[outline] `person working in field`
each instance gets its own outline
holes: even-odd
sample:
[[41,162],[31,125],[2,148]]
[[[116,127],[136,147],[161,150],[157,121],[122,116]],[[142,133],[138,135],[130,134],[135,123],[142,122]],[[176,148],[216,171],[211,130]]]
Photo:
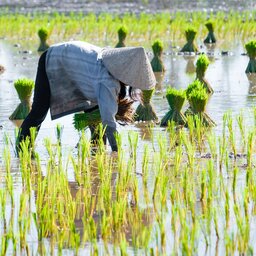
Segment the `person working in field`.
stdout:
[[[107,48],[102,48],[85,42],[77,41],[55,44],[42,54],[39,60],[35,84],[34,95],[31,111],[22,124],[16,144],[19,151],[20,142],[30,136],[30,127],[36,127],[38,131],[47,114],[49,108],[52,120],[80,111],[89,111],[98,107],[100,111],[101,120],[105,128],[105,133],[111,147],[112,151],[118,151],[115,136],[117,131],[116,114],[117,114],[127,121],[132,120],[131,111],[131,105],[136,99],[132,97],[132,89],[148,90],[154,88],[156,81],[149,60],[143,47]],[[126,86],[129,86],[129,98],[126,97]]]

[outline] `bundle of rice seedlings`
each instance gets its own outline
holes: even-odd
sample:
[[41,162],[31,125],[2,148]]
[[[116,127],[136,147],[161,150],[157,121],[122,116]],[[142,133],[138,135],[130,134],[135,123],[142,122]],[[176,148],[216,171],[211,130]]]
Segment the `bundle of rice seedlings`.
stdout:
[[25,119],[29,112],[30,112],[31,106],[30,100],[34,86],[35,85],[33,80],[25,78],[20,78],[22,79],[19,79],[14,82],[14,86],[18,94],[19,98],[21,102],[9,118],[11,120]]
[[170,107],[170,109],[161,120],[160,126],[168,126],[168,123],[173,121],[174,122],[179,125],[185,125],[187,120],[183,113],[181,111],[182,108],[186,98],[186,94],[184,90],[181,89],[179,90],[176,89],[171,87],[168,87],[166,93],[166,97]]
[[203,83],[207,91],[207,93],[212,94],[214,92],[208,81],[205,78],[205,73],[208,67],[210,62],[208,58],[205,54],[201,54],[198,59],[196,63],[196,79],[197,79]]
[[[100,111],[98,107],[94,107],[96,108],[90,110],[90,109],[85,112],[81,113],[76,113],[73,118],[73,124],[76,130],[80,131],[90,126],[94,127],[98,126],[101,122],[101,118]],[[134,122],[134,116],[133,101],[130,100],[126,98],[120,101],[119,102],[118,107],[118,111],[115,117],[118,122],[123,124],[132,123]]]
[[158,122],[158,118],[155,111],[153,105],[152,107],[151,100],[153,95],[155,91],[155,89],[150,89],[152,90],[143,90],[142,93],[143,103],[140,103],[135,112],[135,121],[153,121]]
[[115,46],[116,48],[125,47],[126,45],[125,46],[125,41],[128,31],[126,27],[125,26],[121,26],[120,28],[119,26],[118,33],[118,38],[119,40],[116,46]]
[[208,44],[212,44],[216,43],[216,38],[214,34],[213,22],[212,21],[208,21],[205,25],[208,30],[208,34],[204,41],[204,43]]
[[207,126],[215,126],[215,123],[205,112],[206,105],[209,97],[203,83],[198,80],[195,80],[194,82],[189,85],[186,91],[186,95],[189,103],[190,105],[190,110],[186,111],[186,115],[196,115],[200,118],[202,125]]
[[86,127],[93,126],[97,126],[100,122],[101,124],[101,118],[99,109],[98,108],[93,111],[90,112],[76,113],[73,118],[73,124],[76,130],[80,131],[86,128]]
[[[192,93],[190,92],[196,91],[205,90],[205,88],[203,84],[197,79],[195,81],[190,84],[189,85],[187,89],[186,90],[186,98],[188,99],[190,94]],[[191,103],[190,105],[187,110],[186,110],[184,114],[185,114],[186,118],[187,117],[190,115],[194,115],[194,111],[192,110]]]
[[198,50],[195,44],[194,45],[194,41],[197,31],[192,27],[190,27],[185,30],[185,34],[187,42],[183,47],[181,50],[181,52],[198,52]]
[[248,55],[250,59],[246,69],[245,73],[256,73],[256,40],[252,40],[246,44],[245,45],[246,50]]
[[164,72],[165,70],[165,68],[162,59],[163,48],[163,44],[162,41],[158,40],[155,40],[152,46],[154,56],[151,62],[151,65],[154,72]]
[[38,52],[42,52],[48,49],[49,47],[48,43],[46,42],[49,36],[48,30],[47,29],[42,27],[42,29],[41,27],[38,31],[38,35],[40,40],[40,44],[38,48]]

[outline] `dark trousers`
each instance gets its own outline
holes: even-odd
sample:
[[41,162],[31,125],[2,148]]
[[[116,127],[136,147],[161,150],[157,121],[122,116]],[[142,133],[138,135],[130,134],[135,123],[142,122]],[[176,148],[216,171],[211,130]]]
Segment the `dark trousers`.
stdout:
[[41,124],[44,120],[46,116],[50,106],[50,87],[45,67],[46,56],[46,52],[44,52],[40,57],[39,59],[37,73],[35,82],[34,95],[33,100],[32,107],[30,112],[23,122],[20,129],[19,134],[17,141],[17,145],[19,149],[19,143],[27,137],[30,139],[30,128],[32,127],[36,127],[37,131],[38,132],[40,128]]

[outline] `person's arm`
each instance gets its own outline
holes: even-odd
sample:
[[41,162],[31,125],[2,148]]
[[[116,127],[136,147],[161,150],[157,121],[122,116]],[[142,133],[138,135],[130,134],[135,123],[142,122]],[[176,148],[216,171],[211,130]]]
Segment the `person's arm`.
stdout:
[[110,126],[106,126],[106,128],[105,132],[107,137],[112,150],[112,151],[116,151],[117,153],[118,149],[117,144],[115,137],[115,135],[117,132],[116,128],[114,128]]
[[117,132],[117,125],[116,121],[115,116],[118,110],[117,96],[120,88],[119,82],[114,79],[110,81],[105,82],[107,83],[105,84],[100,86],[99,90],[98,101],[102,122],[106,130],[105,130],[107,138],[111,147],[112,151],[118,151],[117,144],[115,137],[115,135]]

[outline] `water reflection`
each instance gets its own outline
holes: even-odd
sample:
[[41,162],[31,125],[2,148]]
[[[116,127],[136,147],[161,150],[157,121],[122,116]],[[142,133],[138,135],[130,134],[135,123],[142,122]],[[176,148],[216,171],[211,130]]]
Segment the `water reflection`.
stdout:
[[187,74],[192,75],[195,73],[196,69],[194,62],[195,62],[196,57],[194,56],[183,56],[183,57],[187,62],[186,66],[185,71]]
[[249,83],[249,94],[256,94],[256,73],[247,73],[246,75],[248,79]]
[[165,75],[165,73],[163,72],[154,72],[156,79],[156,93],[160,93],[158,92],[162,93],[163,91],[163,82]]
[[136,124],[135,123],[135,127],[139,129],[140,136],[142,140],[148,141],[152,141],[153,137],[153,131],[152,129],[154,125],[152,122],[144,123],[146,122],[141,122]]

